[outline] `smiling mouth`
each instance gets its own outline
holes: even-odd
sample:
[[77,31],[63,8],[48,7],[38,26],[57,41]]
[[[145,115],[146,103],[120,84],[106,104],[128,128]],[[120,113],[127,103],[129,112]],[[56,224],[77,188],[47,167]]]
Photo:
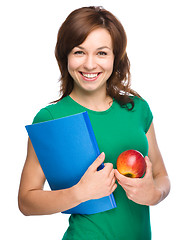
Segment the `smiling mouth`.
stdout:
[[92,81],[96,80],[101,73],[102,72],[96,73],[86,73],[80,72],[81,76],[82,74],[83,79],[88,81]]

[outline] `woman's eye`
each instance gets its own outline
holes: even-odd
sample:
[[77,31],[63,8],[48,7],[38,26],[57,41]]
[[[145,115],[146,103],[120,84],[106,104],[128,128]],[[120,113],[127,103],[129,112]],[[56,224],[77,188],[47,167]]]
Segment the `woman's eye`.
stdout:
[[102,51],[101,51],[97,53],[99,54],[97,55],[103,56],[107,55],[107,53]]
[[85,53],[82,51],[75,51],[74,54],[77,55],[81,55]]

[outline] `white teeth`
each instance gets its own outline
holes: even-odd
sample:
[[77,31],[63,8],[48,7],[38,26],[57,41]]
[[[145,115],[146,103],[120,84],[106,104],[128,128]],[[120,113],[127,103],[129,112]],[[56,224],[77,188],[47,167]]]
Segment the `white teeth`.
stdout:
[[83,76],[89,78],[94,78],[98,76],[98,74],[88,74],[82,73]]

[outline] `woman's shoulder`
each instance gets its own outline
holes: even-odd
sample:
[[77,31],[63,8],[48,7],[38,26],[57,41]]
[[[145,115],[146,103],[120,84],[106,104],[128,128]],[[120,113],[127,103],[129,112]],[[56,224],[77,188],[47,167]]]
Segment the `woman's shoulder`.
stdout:
[[52,120],[63,117],[69,115],[67,112],[68,106],[68,101],[67,97],[66,97],[55,103],[50,104],[43,108],[38,112],[34,118],[33,123],[38,123],[47,121]]
[[150,108],[148,103],[144,98],[136,96],[131,96],[130,98],[133,100],[134,104],[134,111],[136,107],[137,108],[142,108],[143,110],[146,109]]
[[141,117],[143,123],[145,127],[145,132],[147,132],[151,124],[153,119],[153,115],[149,105],[147,101],[145,99],[138,97],[134,96],[136,97],[133,97],[134,105],[133,111],[139,112],[138,113]]
[[53,115],[52,117],[51,111],[54,106],[52,105],[53,104],[49,105],[39,110],[37,114],[35,116],[33,120],[33,124],[47,121],[52,120],[53,120]]

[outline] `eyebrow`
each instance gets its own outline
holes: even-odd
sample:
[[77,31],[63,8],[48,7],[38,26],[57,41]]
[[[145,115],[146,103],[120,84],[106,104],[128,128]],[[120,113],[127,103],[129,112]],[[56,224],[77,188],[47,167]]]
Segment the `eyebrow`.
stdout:
[[[106,48],[110,50],[112,49],[107,46],[103,46],[98,48],[97,49],[97,50],[101,50]],[[77,47],[83,50],[84,50],[84,47],[80,46],[75,46]]]

